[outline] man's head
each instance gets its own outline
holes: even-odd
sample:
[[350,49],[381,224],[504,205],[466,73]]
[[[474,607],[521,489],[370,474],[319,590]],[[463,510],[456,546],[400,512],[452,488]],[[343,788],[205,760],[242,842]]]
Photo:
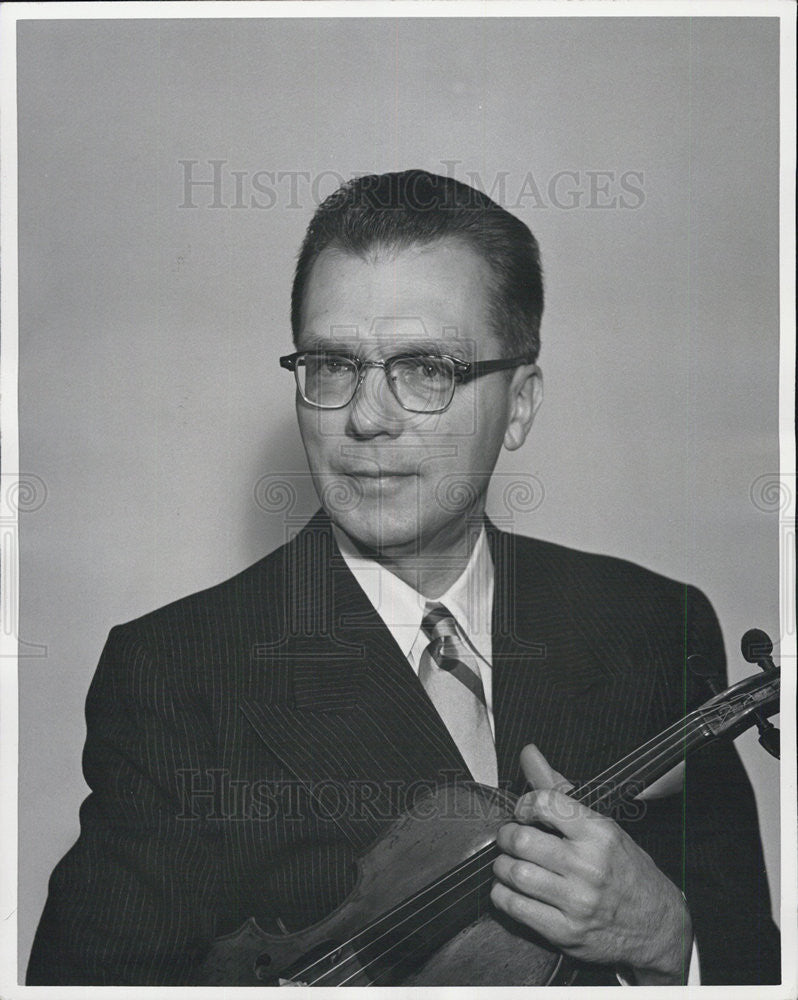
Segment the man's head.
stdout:
[[319,255],[328,247],[363,258],[373,251],[398,251],[443,240],[460,240],[488,264],[490,277],[489,314],[492,328],[506,356],[526,355],[536,361],[540,347],[539,333],[544,299],[538,243],[528,227],[483,193],[452,178],[434,175],[420,169],[400,172],[354,178],[329,196],[318,208],[310,224],[299,255],[293,283],[291,307],[292,330],[295,344],[302,329],[304,299],[308,278]]
[[481,513],[491,475],[502,446],[513,449],[523,444],[540,398],[540,378],[535,364],[542,296],[537,244],[527,228],[482,194],[452,180],[416,171],[358,179],[335,193],[319,208],[308,230],[298,264],[292,305],[295,345],[300,353],[297,401],[298,420],[315,485],[331,519],[363,547],[397,559],[422,551],[431,556],[451,550],[464,535],[468,516]]

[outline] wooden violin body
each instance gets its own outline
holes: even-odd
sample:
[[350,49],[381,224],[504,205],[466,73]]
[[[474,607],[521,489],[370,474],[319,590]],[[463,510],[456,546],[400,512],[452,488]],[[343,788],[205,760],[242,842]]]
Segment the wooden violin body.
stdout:
[[[360,861],[357,883],[345,903],[322,921],[296,934],[267,935],[252,918],[235,933],[216,941],[203,967],[202,983],[236,985],[307,985],[541,985],[557,981],[566,973],[561,955],[543,940],[512,922],[503,920],[488,900],[490,853],[499,826],[513,815],[514,797],[477,784],[443,785],[395,822]],[[484,865],[473,879],[480,882],[478,889],[461,900],[462,877],[451,878],[452,858],[468,859],[486,850]],[[404,919],[400,911],[387,928],[379,919],[426,889],[433,898],[424,910],[422,897]],[[435,886],[436,881],[449,875],[451,887],[447,899],[446,884]],[[362,928],[377,923],[363,940]]]

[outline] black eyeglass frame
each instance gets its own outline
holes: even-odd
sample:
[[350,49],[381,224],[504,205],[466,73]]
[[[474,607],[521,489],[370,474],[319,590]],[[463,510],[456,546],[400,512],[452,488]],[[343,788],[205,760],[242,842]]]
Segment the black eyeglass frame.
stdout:
[[[527,355],[504,359],[496,359],[470,362],[448,354],[421,354],[410,352],[401,353],[379,361],[366,361],[354,356],[332,351],[313,350],[296,352],[279,358],[280,367],[294,372],[297,387],[304,401],[315,408],[327,410],[342,409],[351,403],[363,382],[365,368],[382,368],[392,394],[401,407],[408,412],[430,414],[444,412],[451,404],[456,386],[488,374],[525,365],[532,365],[538,370],[534,360]],[[449,361],[454,366],[452,391],[446,404],[435,409],[415,410],[408,407],[400,400],[389,374],[390,366],[399,361],[412,359],[417,360],[424,357]],[[302,391],[297,370],[300,361],[308,356],[317,357],[334,356],[344,358],[355,365],[357,377],[352,394],[346,402],[333,405],[320,404],[307,398]]]

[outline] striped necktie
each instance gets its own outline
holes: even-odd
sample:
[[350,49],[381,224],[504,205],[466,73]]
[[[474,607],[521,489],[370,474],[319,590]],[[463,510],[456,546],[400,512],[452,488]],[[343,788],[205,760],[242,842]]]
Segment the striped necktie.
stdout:
[[496,752],[487,711],[485,696],[476,656],[459,636],[454,618],[445,606],[437,603],[427,603],[421,627],[430,641],[422,655],[419,667],[419,678],[456,744],[474,779],[480,783],[494,787],[498,786]]

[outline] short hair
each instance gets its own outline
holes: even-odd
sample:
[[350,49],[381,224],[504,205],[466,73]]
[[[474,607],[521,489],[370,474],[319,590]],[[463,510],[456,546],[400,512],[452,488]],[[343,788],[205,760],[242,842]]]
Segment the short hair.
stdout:
[[292,288],[291,321],[295,344],[301,331],[304,293],[315,260],[327,248],[362,257],[376,249],[395,251],[452,238],[462,240],[488,263],[493,278],[489,311],[493,331],[507,356],[526,356],[536,361],[540,346],[540,325],[543,308],[543,284],[538,243],[528,227],[484,193],[452,178],[417,170],[359,176],[341,186],[319,205],[308,227],[298,257]]

